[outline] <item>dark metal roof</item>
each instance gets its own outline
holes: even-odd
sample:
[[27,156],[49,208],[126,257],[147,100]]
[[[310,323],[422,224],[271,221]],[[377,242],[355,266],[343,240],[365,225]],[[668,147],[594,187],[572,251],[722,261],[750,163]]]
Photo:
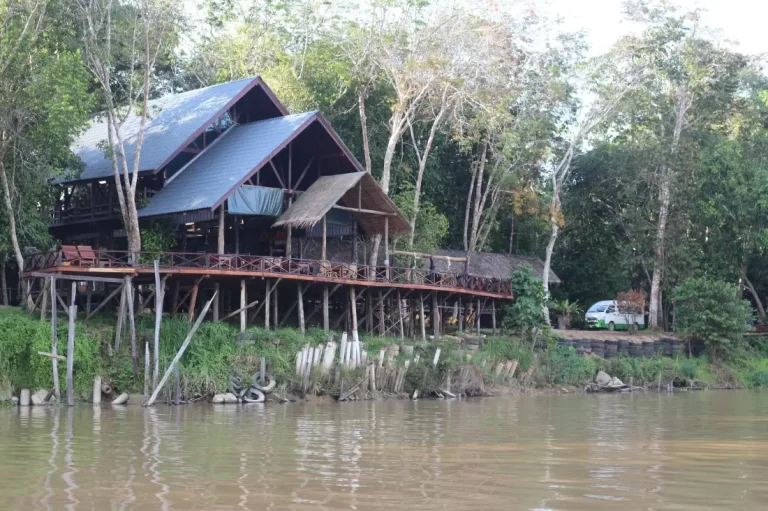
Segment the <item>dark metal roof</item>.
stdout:
[[[254,86],[263,84],[260,79],[252,77],[177,94],[167,96],[150,101],[150,112],[145,131],[139,166],[140,171],[158,170],[168,162],[178,149],[187,146],[201,130],[213,122],[240,97]],[[103,148],[107,146],[108,136],[106,119],[102,116],[95,119],[88,129],[73,143],[72,150],[84,162],[84,170],[75,180],[98,179],[113,176],[112,162],[106,155]],[[123,138],[127,161],[132,168],[141,117],[131,113],[122,126],[121,133]]]
[[166,182],[165,187],[152,197],[147,205],[139,211],[139,217],[149,217],[202,209],[213,209],[257,170],[265,164],[300,132],[318,117],[315,111],[234,126],[228,130],[194,159]]
[[[531,268],[535,276],[542,278],[544,264],[541,259],[535,256],[511,255],[500,253],[472,252],[468,267],[468,274],[479,277],[508,279],[513,269],[527,265]],[[438,255],[454,257],[465,257],[467,252],[459,250],[438,250]],[[448,261],[434,259],[435,271],[442,272],[448,271]],[[462,273],[464,268],[464,263],[458,262],[451,262],[450,271]],[[550,268],[550,283],[555,284],[561,283],[559,278]],[[425,264],[429,265],[429,260],[425,258]]]

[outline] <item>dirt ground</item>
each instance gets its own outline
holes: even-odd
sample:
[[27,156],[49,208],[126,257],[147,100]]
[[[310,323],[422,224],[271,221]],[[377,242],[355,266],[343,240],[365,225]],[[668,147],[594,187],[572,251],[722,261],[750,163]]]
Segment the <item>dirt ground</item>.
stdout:
[[559,330],[555,329],[554,333],[558,338],[581,339],[606,340],[616,340],[625,339],[637,343],[653,342],[663,338],[670,339],[676,338],[675,335],[668,332],[653,333],[643,331],[633,334],[626,331],[585,330]]

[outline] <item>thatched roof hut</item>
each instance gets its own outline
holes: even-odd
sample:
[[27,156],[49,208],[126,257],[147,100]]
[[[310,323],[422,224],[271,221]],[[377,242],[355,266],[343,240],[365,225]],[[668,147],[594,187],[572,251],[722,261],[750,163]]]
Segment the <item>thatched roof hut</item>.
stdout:
[[[468,274],[475,276],[489,278],[508,279],[512,270],[522,266],[530,266],[535,275],[541,278],[544,265],[542,260],[535,256],[513,255],[501,253],[473,252],[470,256],[468,268]],[[451,271],[461,273],[464,269],[464,263],[451,263],[450,271],[446,260],[434,259],[435,270],[439,272]],[[453,257],[466,257],[467,252],[459,250],[438,250],[437,255]],[[550,270],[549,282],[558,285],[561,281],[554,272]],[[429,265],[429,259],[425,257],[425,263]]]
[[408,230],[408,223],[389,197],[382,190],[370,174],[363,172],[347,174],[321,177],[310,186],[275,223],[275,227],[291,227],[299,229],[307,229],[316,225],[334,206],[351,212],[361,227],[369,234],[384,234],[386,217],[390,233],[401,232]]

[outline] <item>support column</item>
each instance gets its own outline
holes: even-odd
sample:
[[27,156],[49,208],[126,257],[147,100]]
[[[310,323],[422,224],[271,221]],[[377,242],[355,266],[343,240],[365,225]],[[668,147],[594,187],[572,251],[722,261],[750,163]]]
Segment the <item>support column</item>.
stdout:
[[279,327],[279,318],[278,297],[278,293],[277,282],[272,288],[272,293],[273,297],[272,301],[273,309],[273,326],[276,331]]
[[324,285],[323,290],[323,302],[322,306],[323,308],[323,325],[325,333],[328,334],[330,330],[329,315],[329,290],[327,285]]
[[[322,230],[321,253],[321,260],[322,266],[324,267],[326,262],[327,256],[327,226],[326,215],[324,215],[322,219]],[[324,272],[325,268],[323,268]]]
[[[222,204],[219,209],[218,222],[217,251],[219,255],[224,254],[225,250],[225,217],[224,204]],[[214,285],[214,303],[212,304],[213,312],[213,321],[218,323],[220,316],[220,283],[216,282]]]
[[495,335],[497,334],[496,315],[496,313],[495,300],[491,300],[491,308],[492,330],[492,334]]
[[438,297],[436,292],[432,292],[432,315],[434,338],[439,339],[440,337],[440,315],[438,301],[439,303]]
[[426,341],[426,330],[424,302],[424,298],[423,293],[419,293],[420,317],[420,321],[421,337],[422,341]]
[[384,311],[384,307],[383,292],[379,290],[378,306],[377,304],[378,314],[378,324],[379,336],[384,336],[385,332]]
[[68,406],[74,406],[73,371],[75,344],[75,322],[77,311],[77,307],[75,304],[76,282],[74,280],[71,285],[71,303],[69,309],[68,339],[67,348],[66,371],[66,379],[67,401]]
[[297,285],[297,296],[298,316],[299,328],[302,335],[305,335],[306,331],[305,322],[303,300],[303,288],[300,282]]
[[354,342],[359,342],[358,327],[357,315],[356,298],[356,292],[354,287],[350,285],[349,298],[350,302],[352,338]]
[[54,391],[54,395],[57,403],[60,403],[60,388],[58,366],[58,355],[57,348],[58,344],[57,327],[57,305],[56,282],[56,277],[52,274],[50,282],[51,318],[52,340],[52,364]]
[[462,304],[461,297],[459,297],[457,301],[457,318],[458,329],[459,333],[463,333],[463,324],[464,318],[463,320]]
[[199,286],[199,279],[194,283],[192,291],[189,304],[188,315],[188,321],[192,322],[194,320],[195,316],[196,302],[198,294]]
[[388,217],[385,217],[384,222],[384,239],[385,241],[384,245],[385,255],[385,271],[386,279],[389,281],[391,277],[390,274],[389,248],[389,224]]
[[138,375],[138,358],[136,334],[135,323],[134,300],[132,281],[132,277],[126,275],[125,279],[126,299],[128,310],[128,317],[130,330],[131,344],[131,351],[133,366],[133,370],[134,380],[136,380]]
[[264,301],[265,309],[265,326],[264,326],[266,330],[270,330],[270,321],[271,299],[271,286],[269,280],[267,280],[266,284],[265,303]]
[[481,300],[477,299],[476,304],[476,332],[479,336],[480,332],[480,324],[481,310],[480,301]]
[[247,312],[246,307],[247,303],[246,286],[246,280],[241,278],[240,285],[240,306],[241,310],[239,314],[240,316],[240,331],[243,332],[246,330],[247,324]]
[[400,336],[401,340],[404,340],[404,326],[403,315],[402,304],[401,293],[398,289],[396,299],[397,301],[398,317]]

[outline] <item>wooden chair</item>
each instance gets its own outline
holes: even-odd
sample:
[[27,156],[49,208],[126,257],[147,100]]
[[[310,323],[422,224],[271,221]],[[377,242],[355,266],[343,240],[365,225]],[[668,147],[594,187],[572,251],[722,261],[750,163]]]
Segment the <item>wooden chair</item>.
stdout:
[[79,263],[80,257],[79,253],[76,246],[61,246],[62,258],[62,265],[65,266],[77,265]]
[[78,246],[76,247],[80,257],[79,261],[79,265],[84,266],[95,266],[98,260],[98,258],[95,252],[92,247],[88,246]]

